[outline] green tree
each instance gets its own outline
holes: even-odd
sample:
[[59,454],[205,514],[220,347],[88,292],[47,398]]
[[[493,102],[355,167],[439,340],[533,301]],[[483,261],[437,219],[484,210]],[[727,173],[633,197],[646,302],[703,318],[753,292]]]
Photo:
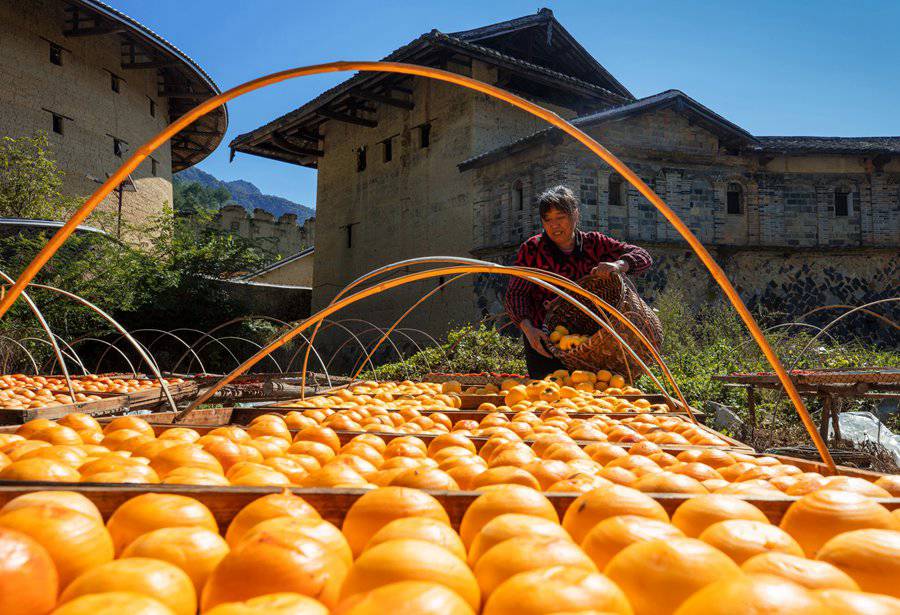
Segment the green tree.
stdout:
[[220,186],[214,188],[205,186],[197,182],[190,182],[180,181],[176,179],[173,186],[173,195],[175,210],[178,214],[189,215],[206,211],[217,211],[231,200],[231,195],[227,188]]
[[48,152],[49,146],[46,135],[42,133],[34,137],[27,137],[15,139],[8,137],[0,138],[0,216],[5,217],[48,219],[57,220],[74,211],[79,204],[79,199],[63,195],[61,191],[63,180],[63,174],[57,167],[55,162]]

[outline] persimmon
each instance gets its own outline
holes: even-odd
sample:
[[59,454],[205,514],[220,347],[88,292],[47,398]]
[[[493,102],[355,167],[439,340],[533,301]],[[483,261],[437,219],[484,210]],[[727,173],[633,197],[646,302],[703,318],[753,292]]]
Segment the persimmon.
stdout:
[[900,586],[897,581],[900,577],[900,531],[881,529],[863,529],[842,533],[830,539],[819,549],[816,558],[838,568],[854,579],[863,591],[884,594],[900,599]]
[[803,551],[799,544],[788,534],[778,527],[765,522],[741,519],[729,519],[712,524],[700,534],[699,539],[718,549],[730,557],[739,565],[754,555],[767,552],[775,551],[798,556],[803,556]]
[[157,559],[168,562],[182,569],[189,577],[199,595],[209,575],[230,549],[224,539],[216,533],[202,527],[168,527],[151,531],[136,538],[122,553],[122,558],[136,557]]
[[890,497],[900,497],[900,474],[892,474],[880,477],[874,484],[890,493]]
[[402,581],[380,586],[368,592],[355,595],[341,602],[333,615],[383,615],[387,613],[406,613],[420,615],[475,615],[475,611],[458,593],[439,583],[418,581]]
[[808,557],[814,556],[822,545],[836,535],[853,530],[870,528],[879,529],[894,529],[895,525],[890,512],[872,499],[859,493],[822,489],[802,497],[790,505],[779,525],[798,541]]
[[391,480],[390,484],[396,486],[424,489],[457,491],[460,488],[456,481],[448,473],[436,468],[413,468],[407,469],[400,473]]
[[281,493],[267,495],[259,498],[247,505],[235,515],[228,527],[225,536],[226,542],[233,548],[246,532],[256,525],[266,520],[278,517],[286,517],[320,519],[319,513],[304,499],[285,490]]
[[54,609],[59,588],[59,577],[53,559],[43,546],[28,535],[8,528],[0,527],[0,611],[6,615],[44,615]]
[[632,609],[623,591],[605,576],[578,566],[552,566],[522,572],[512,576],[497,587],[487,599],[482,615],[541,615],[554,612],[601,612],[612,614],[631,615]]
[[230,482],[222,475],[208,469],[192,467],[183,467],[171,470],[161,482],[164,484],[184,484],[197,485],[220,486],[229,486]]
[[150,465],[162,479],[167,473],[179,467],[197,467],[213,471],[224,475],[223,467],[215,457],[196,444],[186,443],[164,449],[156,454],[151,460]]
[[26,534],[44,547],[54,561],[59,577],[59,588],[64,588],[76,577],[83,572],[113,559],[114,553],[113,542],[107,529],[93,517],[71,509],[49,504],[24,507],[0,513],[0,526]]
[[267,531],[258,531],[253,535],[244,537],[221,561],[209,577],[201,595],[201,612],[205,612],[220,604],[242,601],[274,593],[296,593],[316,598],[328,609],[336,605],[338,594],[347,572],[347,565],[341,557],[328,551],[327,547],[315,539],[297,535],[282,535]]
[[492,485],[519,485],[536,490],[540,490],[540,484],[537,479],[524,469],[515,466],[501,465],[486,470],[477,474],[473,479],[471,483],[471,488],[476,489]]
[[367,484],[366,479],[349,465],[342,463],[335,464],[327,464],[318,470],[313,471],[303,479],[302,486],[307,487],[335,487],[344,486],[361,487]]
[[509,539],[522,536],[553,538],[571,540],[567,532],[555,521],[540,517],[536,517],[529,514],[507,513],[495,517],[486,523],[476,535],[469,548],[467,560],[470,566],[474,566],[485,553],[495,546]]
[[177,615],[195,615],[197,608],[197,597],[191,580],[182,569],[168,562],[156,559],[134,557],[111,561],[89,569],[83,572],[67,586],[60,596],[60,603],[63,604],[81,596],[106,592],[132,592],[155,599],[167,606]]
[[80,472],[65,463],[51,459],[33,457],[15,461],[0,471],[0,480],[21,481],[33,481],[66,482],[70,483],[79,482],[81,478]]
[[22,508],[34,506],[48,505],[71,509],[93,518],[99,523],[103,524],[103,519],[95,504],[81,493],[70,491],[54,491],[39,491],[27,493],[16,497],[6,503],[0,510],[0,515]]
[[120,615],[124,613],[131,615],[174,615],[173,611],[160,601],[141,594],[130,592],[103,592],[80,596],[60,606],[53,611],[53,615]]
[[731,519],[745,519],[768,524],[768,519],[759,508],[737,497],[719,494],[709,494],[690,498],[684,501],[676,510],[672,517],[672,524],[684,533],[686,537],[696,538],[709,526],[720,521]]
[[482,592],[486,600],[498,586],[514,575],[525,571],[552,566],[571,566],[583,568],[592,572],[597,572],[596,567],[580,548],[569,539],[549,536],[517,536],[501,542],[487,550],[477,561],[473,569]]
[[155,429],[145,420],[136,416],[123,416],[114,418],[102,429],[105,434],[109,434],[113,432],[126,429],[147,435],[155,438]]
[[613,484],[581,495],[570,504],[563,518],[563,525],[576,543],[580,543],[591,528],[603,519],[621,515],[637,515],[668,522],[669,518],[663,507],[649,496],[635,489]]
[[818,615],[826,611],[831,605],[826,604],[814,593],[801,586],[779,577],[761,574],[748,574],[726,578],[708,585],[688,598],[676,612],[676,615],[754,615],[761,613],[777,613],[781,615]]
[[688,475],[665,471],[655,473],[649,473],[639,477],[632,486],[634,488],[646,493],[672,493],[695,494],[704,494],[708,493],[706,488],[696,479]]
[[832,612],[842,615],[894,615],[900,612],[900,600],[887,595],[837,589],[814,590],[813,594],[820,599],[823,604],[828,606]]
[[838,476],[832,476],[825,479],[823,488],[857,492],[870,497],[881,498],[888,498],[892,497],[891,493],[887,490],[867,480],[857,477],[845,476],[842,475]]
[[389,540],[406,539],[422,540],[440,546],[461,558],[465,562],[466,554],[465,548],[459,536],[451,527],[440,521],[425,517],[407,517],[394,520],[385,525],[372,536],[365,546],[364,551]]
[[460,526],[460,535],[465,545],[469,548],[478,532],[492,519],[506,513],[516,513],[529,515],[549,520],[558,523],[559,517],[551,502],[542,494],[534,489],[520,485],[496,485],[490,487],[470,504],[462,518]]
[[343,522],[342,529],[355,557],[359,555],[372,536],[384,526],[393,520],[405,517],[424,517],[433,519],[449,525],[449,519],[442,505],[432,496],[416,489],[390,486],[376,489],[360,496],[349,508]]
[[622,515],[605,519],[596,524],[585,536],[580,546],[596,565],[599,570],[603,570],[612,558],[619,552],[626,547],[637,542],[660,539],[683,538],[684,534],[675,526],[656,519],[632,515]]
[[741,567],[745,573],[766,574],[777,576],[798,584],[811,590],[829,588],[856,591],[860,590],[858,584],[848,575],[838,568],[826,562],[775,551],[770,551],[753,556],[746,560]]
[[623,549],[611,559],[604,570],[605,574],[625,592],[636,615],[663,613],[673,613],[685,599],[710,584],[719,580],[742,575],[739,567],[725,554],[699,540],[690,538],[667,538],[633,543]]
[[441,584],[455,592],[468,603],[471,608],[477,611],[481,602],[481,592],[474,576],[463,560],[451,552],[433,543],[412,539],[398,539],[384,542],[364,551],[355,561],[347,576],[341,589],[341,599],[345,600],[352,596],[370,591],[382,586],[402,581],[423,581]]
[[349,567],[353,562],[351,550],[344,536],[336,526],[320,518],[310,517],[291,517],[287,516],[269,519],[262,521],[251,528],[240,540],[251,540],[258,535],[272,535],[277,536],[282,540],[300,540],[311,538],[323,545],[329,553],[338,557]]
[[218,533],[218,526],[210,510],[200,502],[190,497],[173,494],[147,493],[131,498],[116,509],[107,522],[107,527],[115,545],[116,555],[120,554],[130,543],[143,534],[160,528],[171,527],[196,526]]

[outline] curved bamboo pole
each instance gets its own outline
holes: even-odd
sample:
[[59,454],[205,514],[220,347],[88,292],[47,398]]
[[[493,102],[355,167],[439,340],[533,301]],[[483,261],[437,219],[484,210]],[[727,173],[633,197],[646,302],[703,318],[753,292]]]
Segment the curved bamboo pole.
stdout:
[[[813,309],[800,316],[800,320],[804,320],[809,316],[817,312],[832,309],[843,309],[852,310],[857,308],[857,306],[840,304],[821,306]],[[858,310],[859,311],[875,318],[896,329],[900,330],[900,324],[893,320],[877,312],[860,307]]]
[[[405,380],[411,380],[409,368],[405,356],[399,352],[399,348],[393,342],[391,345],[394,349],[400,362],[403,365]],[[365,361],[371,361],[371,357],[365,350],[350,369],[351,374],[355,372],[357,368],[360,364],[365,365]],[[372,326],[359,332],[360,339],[365,335],[372,332],[376,332],[385,335],[385,330],[378,327]],[[329,366],[337,356],[341,348],[343,348],[349,340],[346,340],[333,354],[329,361]],[[420,351],[421,349],[413,342]],[[409,336],[404,337],[411,340]],[[391,342],[389,336],[387,341]],[[356,379],[354,376],[351,381]]]
[[[27,293],[21,292],[24,301],[37,320],[40,326],[47,335],[51,348],[57,360],[59,361],[60,367],[66,382],[70,397],[75,399],[75,393],[70,374],[55,336],[43,315],[37,306]],[[0,277],[12,285],[13,279],[8,275],[4,271],[0,270]],[[2,290],[6,291],[5,285]]]
[[[274,317],[264,316],[248,315],[233,318],[225,322],[220,324],[205,332],[201,332],[201,337],[194,341],[187,351],[177,360],[172,370],[174,372],[187,356],[201,341],[207,337],[213,337],[212,334],[223,328],[239,322],[243,322],[251,320],[267,320],[278,323],[283,326],[287,326],[290,324]],[[229,351],[236,362],[240,363],[236,356]],[[187,366],[189,372],[192,363]]]
[[[585,291],[590,301],[612,315],[624,325],[636,336],[651,355],[678,396],[679,401],[694,421],[690,407],[668,367],[650,340],[623,314],[616,308],[593,293]],[[460,264],[493,266],[492,262],[463,257],[429,256],[403,260],[380,267],[356,279],[338,293],[333,301],[345,295],[351,289],[384,273],[417,264]],[[511,269],[540,272],[561,283],[571,284],[570,280],[558,274],[546,271],[512,266]],[[644,370],[660,388],[661,393],[667,397],[667,405],[673,409],[675,405],[667,392],[649,370]],[[601,327],[612,333],[615,340],[622,340],[605,321],[598,321]],[[313,341],[318,330],[318,325],[310,337]],[[530,282],[540,285],[541,281],[529,279]],[[625,353],[625,347],[621,341],[620,347]],[[306,366],[304,362],[303,371],[305,372]]]
[[[604,324],[600,317],[565,291],[587,298],[596,296],[568,279],[555,280],[553,275],[543,271],[526,268],[507,267],[490,263],[486,265],[463,265],[452,267],[448,266],[410,274],[378,283],[330,305],[298,324],[268,345],[193,401],[187,408],[176,416],[176,421],[183,420],[197,407],[205,402],[216,393],[271,352],[287,343],[303,330],[345,307],[368,297],[405,284],[442,275],[453,275],[465,272],[498,274],[519,277],[541,285],[551,292],[571,303],[588,316],[600,324]],[[633,350],[613,329],[609,333],[628,350],[635,360],[648,374],[663,391],[664,389],[649,369]],[[566,291],[556,287],[550,280],[563,287]],[[693,419],[689,405],[685,409]]]
[[[171,332],[159,329],[151,328],[145,328],[143,329],[137,329],[130,332],[133,335],[143,332],[154,333],[158,333],[162,334],[152,340],[146,347],[148,353],[152,350],[152,346],[162,337],[169,336],[173,338],[190,350],[191,347],[183,340],[178,336]],[[198,354],[194,353],[194,354],[201,368],[204,372],[206,371]],[[143,359],[142,362],[138,364],[138,370],[142,365]]]
[[850,310],[839,316],[824,326],[819,333],[813,336],[803,349],[797,354],[792,363],[791,369],[793,369],[801,358],[815,341],[829,329],[840,321],[849,316],[866,308],[876,305],[892,302],[900,301],[900,297],[892,297],[870,302]]
[[[131,370],[133,379],[137,377],[138,373],[131,362],[126,353],[117,347],[113,346],[110,342],[94,337],[86,336],[74,340],[71,344],[72,348],[76,344],[88,341],[97,342],[105,345],[109,348],[116,350],[121,356]],[[94,373],[99,373],[99,363],[95,368]]]
[[[465,276],[465,274],[459,274],[443,282],[421,297],[415,302],[402,314],[398,317],[392,325],[388,328],[383,336],[373,347],[369,352],[366,358],[369,362],[374,354],[384,341],[397,326],[417,307],[429,298],[451,283]],[[352,376],[353,380],[357,379],[363,370],[365,364],[365,360],[356,372]]]
[[[383,335],[384,333],[384,329],[364,319],[356,318],[345,318],[338,321],[337,322],[343,323],[358,323],[368,325],[369,329],[363,331],[358,335],[361,336],[371,331],[377,331]],[[390,344],[398,358],[404,364],[404,370],[407,380],[410,378],[405,356],[400,351],[399,347],[388,336],[388,343]],[[329,362],[329,366],[334,359],[335,356],[333,355]],[[366,352],[364,349],[363,353],[365,356]],[[351,369],[351,373],[356,366]]]
[[4,335],[0,335],[0,339],[6,340],[12,343],[21,349],[28,357],[33,367],[34,372],[35,376],[40,374],[40,370],[33,356],[23,344],[13,338],[9,336]]
[[[345,331],[349,336],[355,340],[362,350],[364,355],[366,351],[365,346],[353,332],[339,321],[335,321],[328,319],[324,319],[325,327],[321,330],[326,331],[335,325]],[[290,372],[290,369],[303,347],[299,347],[291,357],[285,371]],[[301,382],[301,398],[305,398],[302,391],[305,391],[305,377]],[[312,341],[307,339],[307,343],[312,347]],[[370,368],[374,371],[374,364],[370,363]],[[321,357],[319,357],[320,363],[322,362]],[[322,363],[324,369],[326,364]],[[302,336],[305,341],[306,336]],[[378,378],[373,378],[376,382]],[[316,352],[317,357],[320,355]],[[303,374],[306,373],[304,368]]]
[[65,241],[105,197],[113,191],[143,160],[164,143],[199,118],[232,99],[265,86],[301,76],[353,70],[395,73],[426,77],[462,86],[507,102],[546,121],[579,141],[602,159],[630,183],[661,212],[687,242],[710,272],[736,310],[769,361],[790,398],[824,462],[834,471],[834,462],[803,401],[777,355],[767,341],[758,324],[721,268],[699,240],[670,207],[632,170],[597,141],[553,112],[505,90],[462,75],[430,67],[391,62],[351,62],[328,63],[291,69],[267,75],[237,86],[203,102],[179,118],[142,146],[109,177],[54,235],[23,271],[16,282],[0,300],[0,318],[5,314],[40,270]]
[[34,287],[52,291],[60,294],[75,301],[92,310],[108,322],[133,345],[138,353],[154,373],[166,398],[173,412],[177,412],[177,407],[169,389],[168,384],[161,374],[155,362],[144,349],[142,345],[125,330],[124,327],[103,310],[91,302],[73,293],[52,286],[34,283],[28,284]]
[[[198,352],[205,348],[215,341],[230,340],[241,341],[249,344],[258,349],[263,347],[258,343],[243,337],[237,336],[223,336],[221,337],[212,339],[199,348],[198,347]],[[275,358],[270,355],[268,357],[275,365],[281,374],[285,373]]]

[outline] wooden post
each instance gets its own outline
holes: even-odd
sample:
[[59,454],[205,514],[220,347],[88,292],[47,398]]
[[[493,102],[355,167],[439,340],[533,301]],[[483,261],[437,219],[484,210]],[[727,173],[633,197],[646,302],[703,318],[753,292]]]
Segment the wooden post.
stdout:
[[747,387],[747,404],[751,426],[751,427],[755,429],[757,425],[756,408],[756,402],[755,387],[751,385]]
[[823,395],[823,413],[820,422],[819,431],[823,440],[827,441],[828,426],[831,413],[832,413],[833,399],[831,395]]

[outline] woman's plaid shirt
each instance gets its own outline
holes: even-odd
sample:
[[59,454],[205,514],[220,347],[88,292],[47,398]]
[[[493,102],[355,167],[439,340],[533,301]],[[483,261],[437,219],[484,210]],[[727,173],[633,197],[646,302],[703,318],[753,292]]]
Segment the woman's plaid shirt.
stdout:
[[[586,275],[600,262],[612,262],[621,259],[629,264],[629,274],[640,274],[652,265],[652,257],[643,248],[613,239],[596,231],[586,232],[576,230],[575,247],[571,254],[566,254],[544,233],[532,237],[523,243],[518,251],[515,265],[536,268],[559,274],[571,280],[577,280]],[[506,311],[516,324],[527,318],[535,326],[541,326],[546,312],[545,301],[552,299],[555,294],[520,278],[511,278],[506,294]]]

